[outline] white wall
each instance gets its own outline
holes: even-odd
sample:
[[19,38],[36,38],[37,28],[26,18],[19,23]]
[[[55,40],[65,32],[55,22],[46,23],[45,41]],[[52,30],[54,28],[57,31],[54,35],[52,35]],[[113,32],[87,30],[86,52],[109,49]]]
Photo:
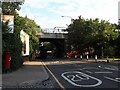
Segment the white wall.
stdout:
[[[29,55],[29,36],[30,35],[26,34],[22,29],[20,33],[21,40],[25,46],[24,45],[24,49],[23,51],[23,47],[22,50],[22,55],[25,56]],[[24,43],[25,40],[25,45]],[[24,53],[24,50],[26,50],[25,51]]]

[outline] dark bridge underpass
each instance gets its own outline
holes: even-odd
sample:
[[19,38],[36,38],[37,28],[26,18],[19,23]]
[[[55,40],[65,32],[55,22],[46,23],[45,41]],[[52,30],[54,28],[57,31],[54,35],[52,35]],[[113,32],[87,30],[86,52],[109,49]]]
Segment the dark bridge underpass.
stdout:
[[[55,45],[56,49],[55,56],[54,57],[60,58],[64,57],[65,51],[65,38],[62,36],[61,38],[60,34],[58,34],[54,35],[56,34],[52,35],[48,34],[47,36],[43,35],[45,36],[41,36],[41,38],[39,40],[40,44],[42,42],[49,42]],[[61,33],[61,35],[62,35],[62,34]],[[58,35],[59,35],[59,36],[58,37]],[[53,37],[50,37],[51,36]]]

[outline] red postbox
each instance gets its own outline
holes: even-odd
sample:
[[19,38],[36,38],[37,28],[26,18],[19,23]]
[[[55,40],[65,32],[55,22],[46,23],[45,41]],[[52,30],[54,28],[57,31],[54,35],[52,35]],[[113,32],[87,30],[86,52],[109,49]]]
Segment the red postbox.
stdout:
[[4,52],[4,54],[5,66],[6,69],[10,69],[10,61],[11,59],[10,52]]

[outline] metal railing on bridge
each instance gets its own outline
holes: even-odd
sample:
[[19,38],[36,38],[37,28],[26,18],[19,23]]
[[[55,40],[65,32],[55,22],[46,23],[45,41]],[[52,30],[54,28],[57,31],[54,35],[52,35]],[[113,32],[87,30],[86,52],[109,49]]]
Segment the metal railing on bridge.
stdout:
[[67,28],[63,27],[55,27],[53,28],[43,28],[42,31],[44,33],[62,33],[67,34],[68,32],[64,30]]
[[[63,30],[66,30],[62,27],[63,28],[58,27],[54,27],[56,28],[48,28],[42,29],[42,32],[36,34],[40,36],[40,38],[50,38],[63,39],[65,38],[65,34],[69,33]],[[59,30],[59,28],[60,28],[60,29]]]
[[39,37],[44,38],[57,38],[55,39],[61,38],[59,39],[65,38],[63,34],[61,33],[45,33],[43,34]]

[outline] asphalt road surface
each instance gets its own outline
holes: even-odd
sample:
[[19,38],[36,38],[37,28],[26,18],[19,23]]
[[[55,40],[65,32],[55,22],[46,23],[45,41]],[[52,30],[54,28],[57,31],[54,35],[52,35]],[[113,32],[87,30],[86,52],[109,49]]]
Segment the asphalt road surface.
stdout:
[[44,60],[43,62],[47,70],[54,79],[60,88],[66,89],[71,88],[73,89],[74,88],[82,90],[89,89],[93,90],[93,89],[97,90],[98,89],[102,90],[104,89],[120,90],[120,68],[117,66],[109,65],[109,63],[105,64],[107,63],[94,62],[90,62],[77,60],[48,60]]

